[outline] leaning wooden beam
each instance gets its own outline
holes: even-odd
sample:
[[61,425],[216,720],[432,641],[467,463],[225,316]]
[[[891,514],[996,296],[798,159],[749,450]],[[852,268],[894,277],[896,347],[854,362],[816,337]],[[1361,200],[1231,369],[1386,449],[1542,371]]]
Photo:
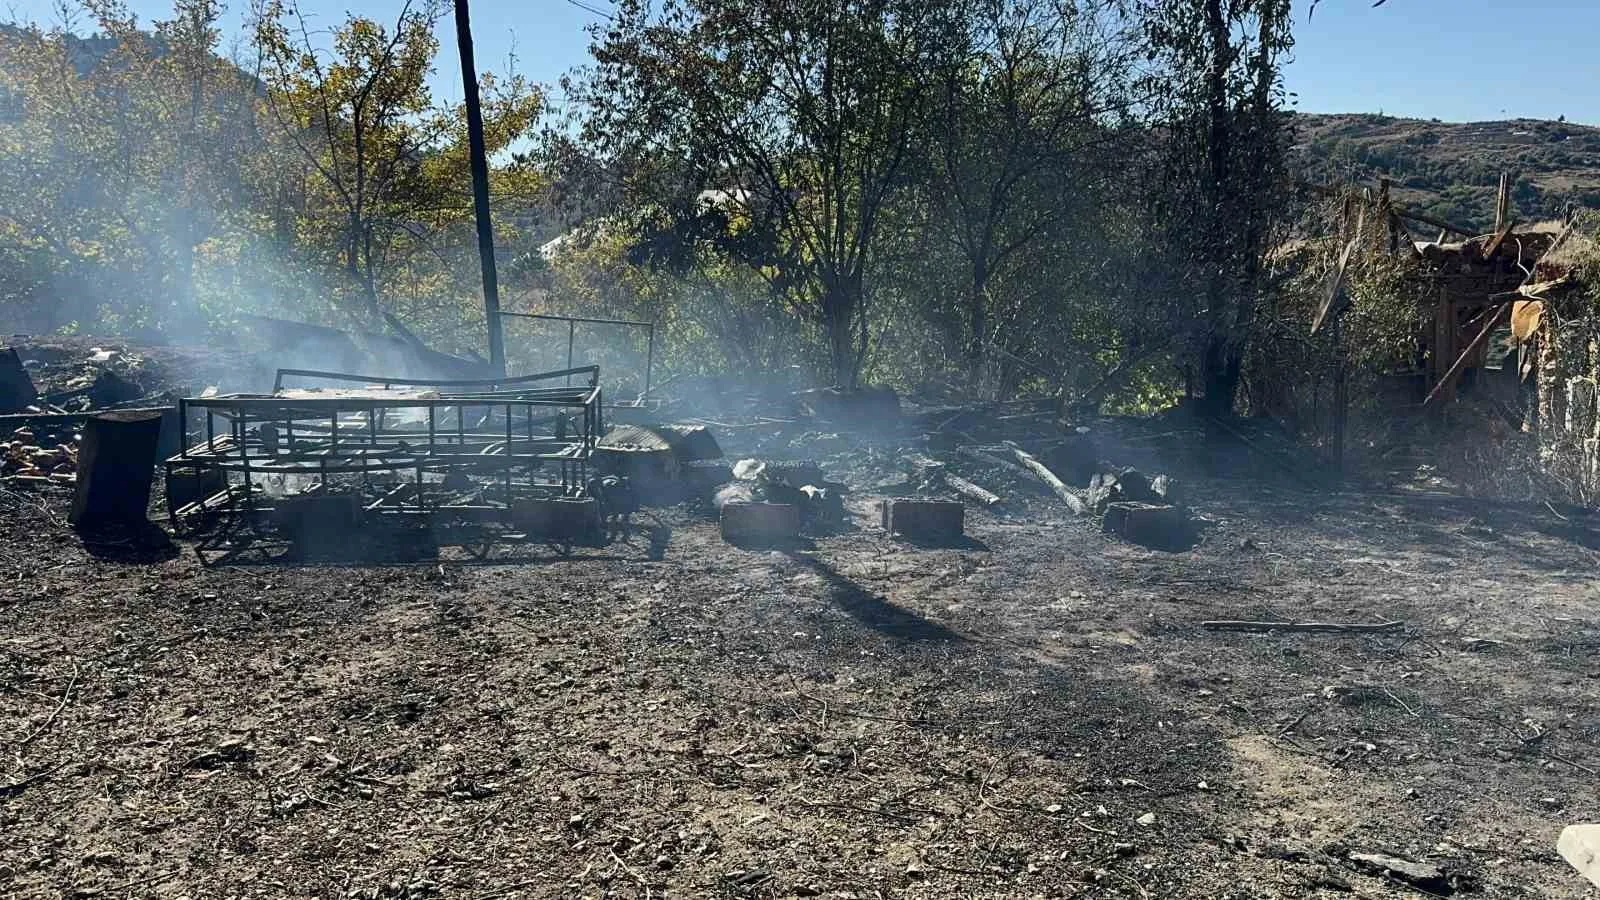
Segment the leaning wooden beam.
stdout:
[[1378,633],[1395,631],[1406,627],[1403,621],[1392,621],[1377,623],[1284,622],[1235,620],[1211,620],[1200,622],[1202,628],[1217,631],[1236,631],[1258,633],[1277,631],[1357,633]]
[[1518,223],[1517,219],[1510,219],[1504,223],[1493,239],[1484,250],[1481,258],[1486,261],[1491,259]]
[[1036,458],[1011,442],[1006,442],[1015,457],[1017,462],[1040,478],[1076,515],[1082,515],[1088,512],[1088,506],[1084,500],[1068,487],[1046,466]]

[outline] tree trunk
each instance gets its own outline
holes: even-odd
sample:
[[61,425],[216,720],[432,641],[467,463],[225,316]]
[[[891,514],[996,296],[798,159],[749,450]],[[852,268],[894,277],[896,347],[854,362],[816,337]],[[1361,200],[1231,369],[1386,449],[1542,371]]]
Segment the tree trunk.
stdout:
[[856,345],[855,319],[860,302],[859,283],[847,278],[831,283],[826,287],[823,302],[824,317],[829,339],[831,362],[835,386],[848,390],[856,388],[861,358]]
[[1242,363],[1241,350],[1223,335],[1213,335],[1209,340],[1203,359],[1202,382],[1202,395],[1199,400],[1199,408],[1205,414],[1215,416],[1231,416],[1240,379]]
[[985,297],[988,274],[986,260],[980,257],[973,262],[971,289],[969,299],[970,343],[967,349],[967,360],[969,375],[974,389],[981,384],[985,359],[985,349],[988,336],[988,318]]

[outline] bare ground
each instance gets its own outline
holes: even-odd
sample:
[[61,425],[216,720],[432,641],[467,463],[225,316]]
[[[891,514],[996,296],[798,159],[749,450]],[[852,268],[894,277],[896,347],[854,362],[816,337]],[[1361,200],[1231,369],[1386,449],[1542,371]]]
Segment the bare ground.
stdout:
[[[912,548],[865,526],[791,553],[742,551],[721,542],[712,523],[672,509],[664,558],[654,561],[644,538],[564,558],[539,548],[505,561],[460,554],[412,566],[202,565],[187,542],[153,554],[116,542],[85,545],[60,523],[66,492],[0,495],[0,882],[7,896],[266,897],[1219,897],[1426,896],[1414,887],[1351,866],[1348,853],[1374,851],[1437,865],[1463,896],[1593,897],[1552,849],[1562,825],[1597,819],[1600,531],[1571,514],[1413,494],[1303,492],[1226,478],[1194,484],[1197,503],[1217,523],[1192,553],[1161,553],[1118,542],[1051,513],[1005,518],[969,511],[970,547]],[[1404,632],[1378,635],[1207,632],[1199,622],[1220,619],[1405,620]],[[851,498],[861,522],[871,497]]]

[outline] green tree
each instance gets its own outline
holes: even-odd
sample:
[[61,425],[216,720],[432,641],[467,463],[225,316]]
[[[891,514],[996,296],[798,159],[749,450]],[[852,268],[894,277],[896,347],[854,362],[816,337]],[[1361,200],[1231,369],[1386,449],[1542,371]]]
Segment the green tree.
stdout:
[[122,327],[193,324],[202,314],[195,289],[196,254],[210,240],[231,240],[245,196],[239,166],[255,140],[252,81],[217,55],[219,5],[212,0],[176,0],[171,19],[156,22],[152,33],[138,30],[133,15],[118,0],[88,0],[65,10],[88,15],[100,34],[81,40],[65,28],[14,27],[0,39],[0,84],[11,101],[12,115],[0,123],[6,178],[0,180],[0,214],[11,237],[12,264],[44,249],[55,256],[47,282],[56,293],[70,292],[88,305],[62,311],[72,318],[92,318],[94,298],[115,298]]
[[1292,46],[1288,0],[1178,0],[1146,5],[1148,39],[1160,89],[1149,95],[1163,99],[1157,109],[1159,155],[1149,196],[1149,239],[1165,271],[1166,288],[1175,297],[1174,324],[1183,329],[1185,366],[1190,373],[1190,391],[1212,415],[1232,412],[1261,286],[1263,263],[1273,227],[1283,214],[1287,182],[1284,167],[1289,131],[1288,118],[1282,111],[1281,65]]
[[[1030,250],[1049,244],[1063,260],[1086,249],[1071,227],[1090,219],[1100,163],[1093,152],[1107,150],[1120,136],[1109,125],[1126,102],[1132,47],[1108,10],[1093,0],[978,0],[968,10],[966,52],[941,74],[928,135],[926,197],[933,221],[964,265],[965,360],[974,385],[992,355],[1011,360],[1027,350],[1016,339],[1036,332],[1041,299],[1058,314],[1071,314],[1036,289],[1019,269],[1041,262]],[[995,292],[996,284],[1014,288]]]
[[669,0],[657,11],[641,0],[626,0],[595,38],[595,69],[577,92],[586,108],[584,135],[607,165],[624,172],[628,202],[653,208],[652,230],[642,243],[654,260],[683,259],[683,247],[704,242],[762,274],[782,298],[824,328],[834,382],[853,386],[869,347],[870,267],[884,240],[883,213],[905,187],[906,168],[931,96],[927,75],[955,45],[960,22],[951,5],[892,0],[793,3],[780,0]]
[[[390,310],[391,301],[404,299],[436,316],[447,310],[428,300],[460,295],[472,280],[459,280],[462,229],[472,222],[464,120],[459,109],[434,103],[428,84],[438,47],[433,28],[442,8],[435,2],[403,6],[392,27],[353,14],[332,31],[330,48],[321,46],[296,5],[272,0],[257,10],[255,38],[261,56],[266,105],[278,139],[300,162],[305,177],[297,208],[295,242],[307,256],[320,259],[321,269],[344,276],[335,297],[345,314],[370,327],[384,321],[408,334]],[[523,136],[539,115],[542,98],[522,77],[498,79],[486,73],[479,77],[483,87],[486,143],[490,154],[500,153]],[[520,165],[497,172],[501,205],[526,197],[537,177]]]

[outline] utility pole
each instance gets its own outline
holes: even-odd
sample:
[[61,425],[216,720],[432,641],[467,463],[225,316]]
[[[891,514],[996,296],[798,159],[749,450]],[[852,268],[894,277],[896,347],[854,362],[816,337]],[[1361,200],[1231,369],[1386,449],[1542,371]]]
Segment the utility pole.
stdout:
[[491,366],[497,376],[505,376],[505,363],[503,331],[500,313],[489,194],[488,173],[478,80],[476,74],[468,5],[468,0],[454,0],[454,13],[468,122],[469,150],[486,319]]

